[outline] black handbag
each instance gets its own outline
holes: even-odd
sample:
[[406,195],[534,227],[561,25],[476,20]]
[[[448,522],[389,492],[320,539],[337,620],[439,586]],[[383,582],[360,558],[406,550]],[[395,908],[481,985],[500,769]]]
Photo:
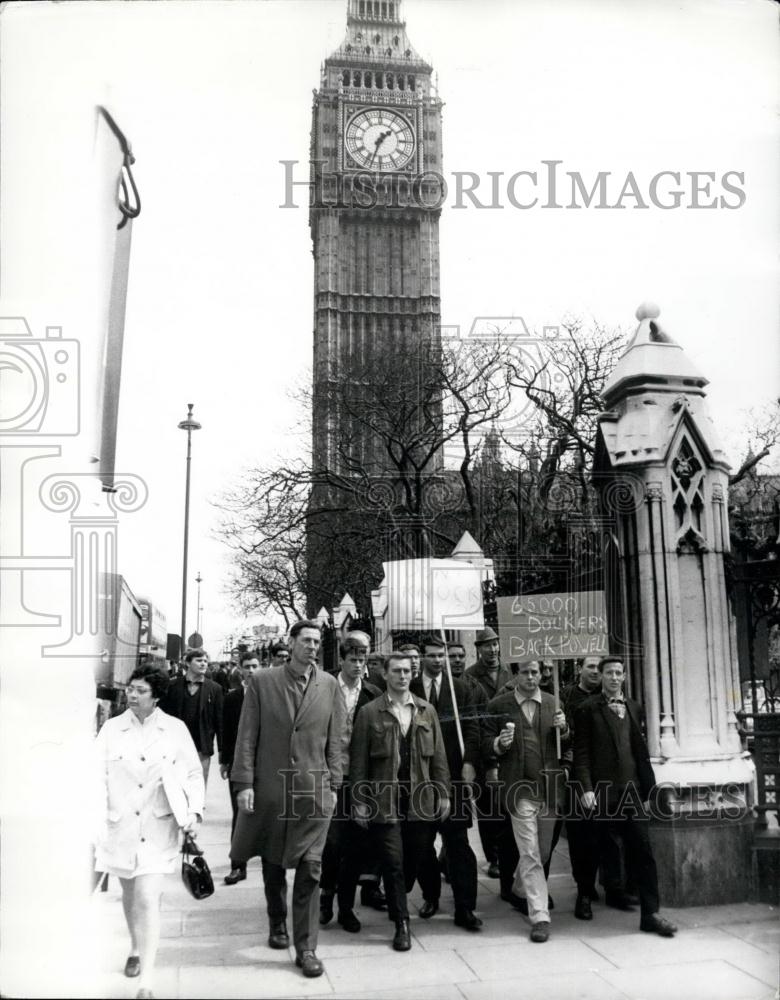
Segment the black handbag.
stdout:
[[197,900],[206,899],[214,893],[214,885],[212,876],[205,858],[189,833],[185,833],[181,850],[182,856],[182,881],[188,892]]

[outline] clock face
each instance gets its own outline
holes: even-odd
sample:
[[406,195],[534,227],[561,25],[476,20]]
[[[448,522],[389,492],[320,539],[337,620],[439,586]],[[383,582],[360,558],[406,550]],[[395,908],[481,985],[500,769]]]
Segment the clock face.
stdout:
[[348,122],[345,133],[345,147],[348,154],[357,165],[365,169],[381,171],[391,171],[403,169],[411,161],[415,148],[414,133],[408,121],[401,115],[387,109],[371,108],[356,113]]

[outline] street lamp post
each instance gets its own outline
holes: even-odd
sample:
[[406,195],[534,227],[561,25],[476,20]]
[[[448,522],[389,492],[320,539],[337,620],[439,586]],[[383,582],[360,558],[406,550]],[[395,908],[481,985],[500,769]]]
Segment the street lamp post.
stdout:
[[196,632],[200,635],[201,627],[201,613],[202,609],[201,604],[201,587],[202,577],[199,570],[196,577],[197,589],[197,607],[196,628]]
[[181,626],[181,655],[183,656],[186,640],[186,614],[188,543],[189,523],[190,483],[191,457],[191,432],[201,429],[201,424],[193,419],[192,414],[194,404],[188,403],[188,417],[178,424],[178,428],[187,431],[186,479],[185,498],[184,527],[183,558],[182,595]]

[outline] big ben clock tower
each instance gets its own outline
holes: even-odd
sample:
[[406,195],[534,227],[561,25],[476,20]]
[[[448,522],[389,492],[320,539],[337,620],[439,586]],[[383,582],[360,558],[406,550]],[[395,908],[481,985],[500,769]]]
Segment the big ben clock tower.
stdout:
[[[441,201],[436,180],[441,171],[441,102],[431,89],[432,67],[417,55],[408,38],[399,0],[349,0],[345,41],[323,63],[320,89],[314,92],[311,155],[314,187],[310,219],[314,260],[314,378],[313,467],[341,473],[358,466],[367,473],[386,473],[380,449],[363,427],[340,427],[340,410],[333,387],[357,361],[370,372],[372,357],[438,342],[440,318],[438,221]],[[344,440],[349,441],[349,462],[344,460]]]

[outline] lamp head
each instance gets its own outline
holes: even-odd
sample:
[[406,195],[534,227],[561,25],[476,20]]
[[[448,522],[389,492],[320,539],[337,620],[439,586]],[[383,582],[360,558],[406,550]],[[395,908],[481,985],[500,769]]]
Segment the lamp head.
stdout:
[[201,429],[201,424],[196,421],[192,418],[192,413],[194,404],[188,402],[188,413],[187,418],[178,424],[178,428],[189,432]]

